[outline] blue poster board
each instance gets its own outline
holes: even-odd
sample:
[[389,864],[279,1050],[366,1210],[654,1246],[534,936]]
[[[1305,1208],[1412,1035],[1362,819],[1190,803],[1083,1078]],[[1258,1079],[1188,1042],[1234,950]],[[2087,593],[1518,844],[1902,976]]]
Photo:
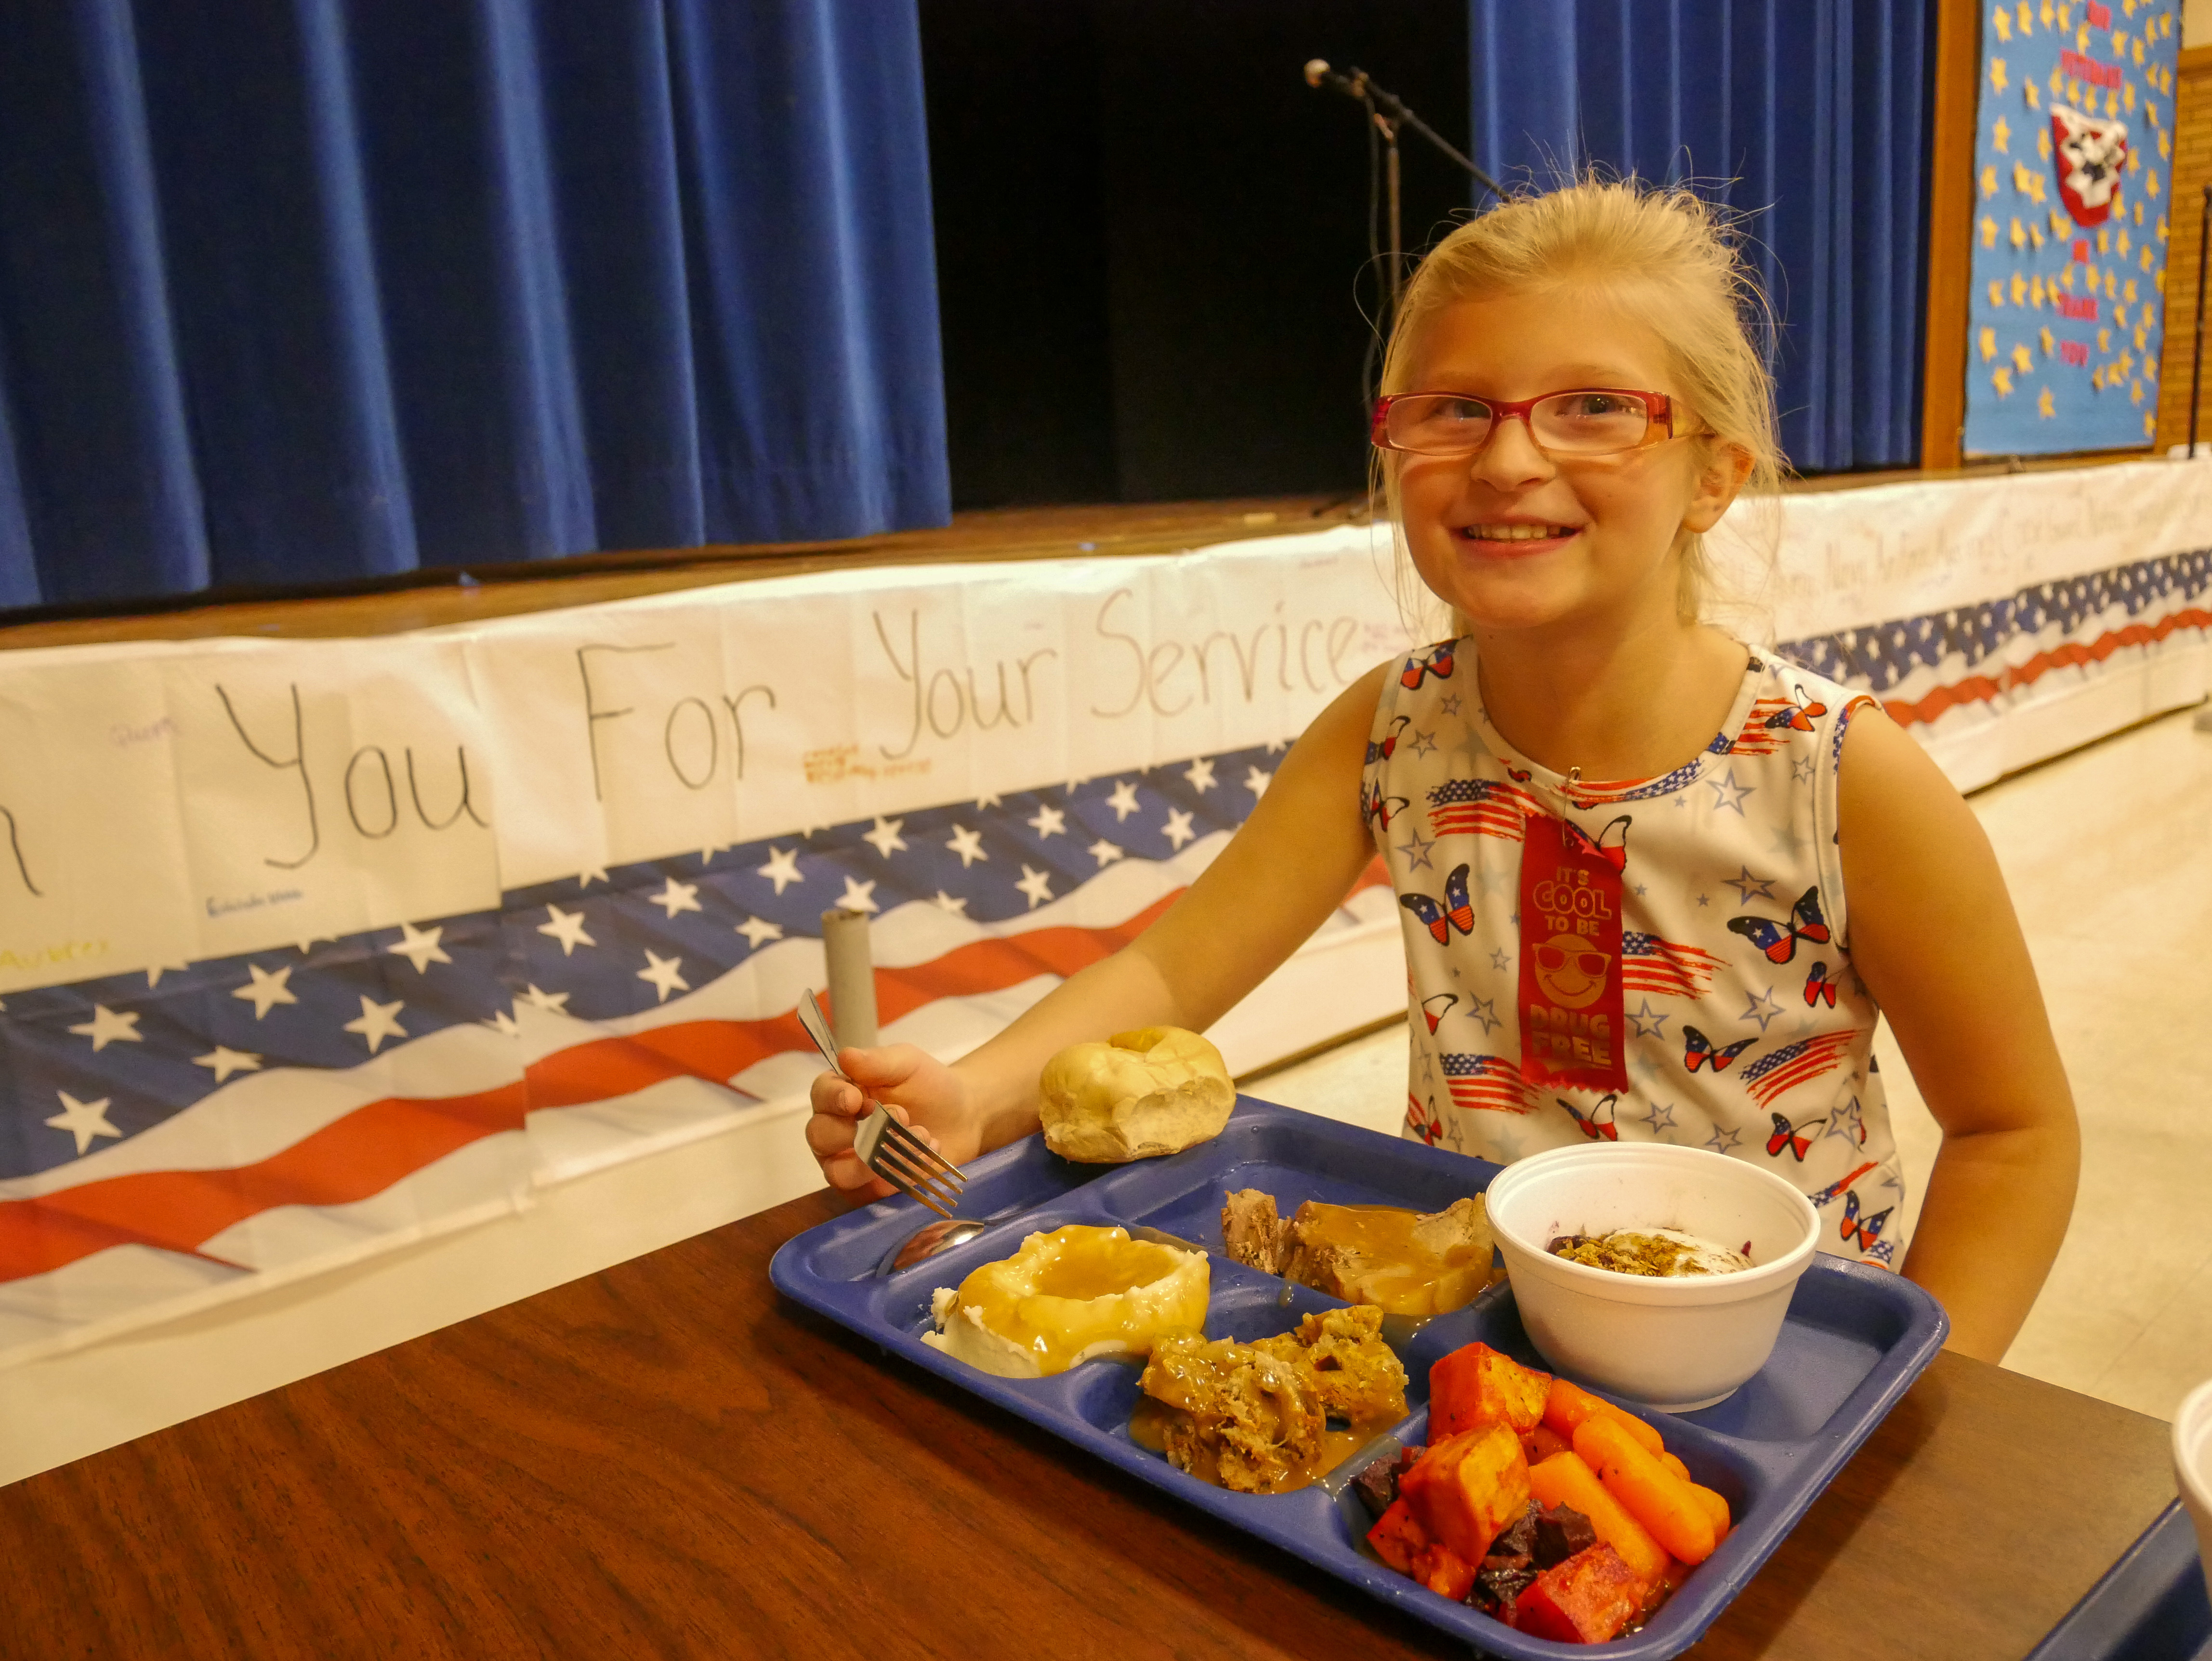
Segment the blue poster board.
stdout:
[[1964,452],[1969,456],[2037,454],[2146,447],[2154,435],[2170,216],[2174,97],[2180,30],[2178,0],[2002,0],[1984,15],[1975,166],[1977,199],[1970,297]]

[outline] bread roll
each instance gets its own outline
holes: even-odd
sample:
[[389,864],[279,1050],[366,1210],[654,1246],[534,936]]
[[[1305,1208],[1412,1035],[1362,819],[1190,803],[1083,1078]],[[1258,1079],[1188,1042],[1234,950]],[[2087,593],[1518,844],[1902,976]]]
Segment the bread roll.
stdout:
[[1149,1027],[1116,1035],[1106,1042],[1078,1043],[1054,1056],[1040,1076],[1041,1114],[1047,1147],[1063,1158],[1085,1163],[1120,1163],[1172,1153],[1212,1138],[1221,1131],[1234,1105],[1235,1092],[1220,1052],[1201,1035],[1173,1027]]

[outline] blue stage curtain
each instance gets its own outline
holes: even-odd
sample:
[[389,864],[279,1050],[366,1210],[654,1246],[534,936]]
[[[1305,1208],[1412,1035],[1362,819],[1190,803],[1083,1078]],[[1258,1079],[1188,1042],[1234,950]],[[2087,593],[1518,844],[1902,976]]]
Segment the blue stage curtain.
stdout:
[[0,605],[161,595],[222,584],[300,583],[611,549],[843,537],[945,521],[950,514],[919,33],[913,0],[0,0]]
[[1802,471],[1914,465],[1918,461],[1926,171],[1931,117],[1932,0],[1470,0],[1475,156],[1504,181],[1552,182],[1564,172],[1592,164],[1659,181],[1693,180],[1751,218],[1755,259],[1784,328],[1776,363],[1784,447]]

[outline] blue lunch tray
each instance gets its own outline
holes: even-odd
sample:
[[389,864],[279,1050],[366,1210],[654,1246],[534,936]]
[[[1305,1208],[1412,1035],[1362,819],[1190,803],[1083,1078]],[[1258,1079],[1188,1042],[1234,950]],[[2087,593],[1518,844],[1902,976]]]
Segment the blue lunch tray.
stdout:
[[2212,1661],[2212,1612],[2191,1521],[2180,1500],[2173,1501],[2031,1653],[2027,1661]]
[[[1129,1439],[1126,1424],[1139,1396],[1137,1368],[1097,1360],[1049,1378],[1014,1380],[984,1374],[924,1343],[933,1288],[957,1286],[974,1268],[1012,1254],[1025,1234],[1071,1223],[1151,1226],[1206,1246],[1212,1255],[1207,1335],[1248,1340],[1290,1329],[1303,1314],[1339,1305],[1322,1293],[1259,1273],[1224,1256],[1218,1214],[1225,1191],[1252,1187],[1273,1194],[1286,1216],[1308,1199],[1340,1204],[1394,1204],[1433,1212],[1486,1189],[1500,1167],[1485,1161],[1243,1097],[1215,1140],[1165,1159],[1105,1168],[1063,1162],[1031,1135],[970,1164],[963,1214],[994,1220],[985,1234],[905,1271],[878,1278],[878,1263],[930,1215],[909,1199],[888,1200],[822,1224],[789,1240],[773,1258],[770,1279],[785,1295],[1249,1535],[1269,1542],[1473,1646],[1512,1661],[1660,1661],[1691,1646],[1738,1592],[1942,1346],[1949,1323],[1933,1298],[1896,1275],[1819,1254],[1796,1287],[1778,1346],[1764,1369],[1722,1404],[1674,1416],[1639,1409],[1698,1482],[1724,1494],[1737,1521],[1729,1536],[1640,1630],[1606,1645],[1575,1646],[1528,1636],[1395,1573],[1363,1548],[1370,1518],[1355,1492],[1315,1488],[1269,1497],[1232,1493],[1193,1478]],[[1531,1366],[1549,1369],[1525,1336],[1507,1285],[1498,1285],[1466,1308],[1431,1320],[1404,1349],[1411,1415],[1393,1433],[1407,1445],[1425,1440],[1428,1366],[1447,1353],[1479,1340]]]

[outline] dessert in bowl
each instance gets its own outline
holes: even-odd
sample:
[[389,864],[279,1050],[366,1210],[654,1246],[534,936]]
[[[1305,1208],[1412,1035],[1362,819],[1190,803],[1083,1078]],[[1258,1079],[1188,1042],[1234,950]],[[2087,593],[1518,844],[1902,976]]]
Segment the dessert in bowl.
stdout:
[[1157,1342],[1175,1334],[1202,1332],[1209,1305],[1211,1278],[1206,1253],[1133,1239],[1124,1228],[1071,1225],[1029,1235],[1013,1256],[984,1264],[969,1274],[957,1288],[940,1287],[932,1296],[932,1315],[937,1328],[921,1341],[995,1377],[1050,1377],[1094,1356],[1125,1354],[1147,1357]]
[[[1695,1148],[1639,1143],[1594,1145],[1536,1154],[1505,1168],[1488,1188],[1488,1214],[1528,1337],[1555,1368],[1576,1378],[1662,1411],[1689,1411],[1723,1401],[1764,1365],[1776,1342],[1796,1282],[1811,1261],[1819,1229],[1811,1201],[1781,1177],[1746,1162]],[[1554,1254],[1554,1244],[1663,1232],[1747,1258],[1749,1266],[1685,1273],[1624,1272]]]

